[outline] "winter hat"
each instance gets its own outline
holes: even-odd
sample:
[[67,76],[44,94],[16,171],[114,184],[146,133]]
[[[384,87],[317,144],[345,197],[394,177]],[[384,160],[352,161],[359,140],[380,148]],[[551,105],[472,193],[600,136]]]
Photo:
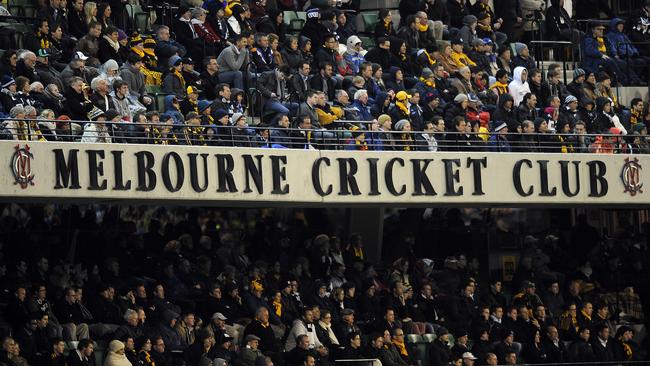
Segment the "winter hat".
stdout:
[[156,40],[150,37],[149,37],[145,39],[144,40],[144,48],[155,48],[156,44]]
[[546,121],[545,119],[541,117],[536,117],[534,121],[535,129],[538,130],[541,123]]
[[234,113],[231,118],[231,121],[234,126],[237,122],[237,121],[243,117],[244,117],[244,114],[240,113]]
[[581,68],[576,68],[578,69],[574,70],[573,77],[574,80],[580,77],[581,76],[586,76],[586,71]]
[[135,45],[143,43],[143,40],[139,34],[140,33],[134,32],[130,40],[131,46],[135,46]]
[[176,55],[175,55],[170,58],[168,63],[170,68],[176,66],[182,62],[182,58],[180,56]]
[[312,8],[308,10],[307,9],[306,15],[308,19],[318,19],[320,16],[320,12],[318,8]]
[[113,109],[109,109],[104,113],[104,117],[105,115],[107,121],[110,121],[117,117],[121,117],[120,113],[117,110]]
[[485,45],[491,45],[493,44],[493,40],[490,38],[486,37],[482,39]]
[[2,84],[2,88],[7,88],[13,84],[15,84],[15,80],[9,75],[4,75],[2,78],[1,82]]
[[201,90],[200,90],[195,86],[188,86],[186,90],[187,94],[200,94]]
[[520,55],[523,50],[527,48],[526,44],[517,42],[516,44],[515,42],[515,50],[518,56],[519,55]]
[[424,97],[425,101],[425,103],[428,103],[434,100],[439,99],[439,94],[437,90],[433,90],[433,91],[426,93]]
[[485,45],[485,42],[480,38],[475,38],[472,42],[472,46],[475,47],[479,47]]
[[578,101],[576,97],[572,95],[568,95],[565,99],[564,104],[567,105],[570,103]]
[[198,108],[201,113],[211,106],[212,103],[210,101],[206,100],[200,100],[198,103]]
[[467,95],[461,93],[457,95],[456,95],[454,99],[454,102],[459,104],[465,101],[468,101],[468,99]]
[[395,125],[395,127],[394,127],[396,131],[403,131],[404,128],[407,123],[409,123],[409,121],[407,120],[399,120]]
[[452,46],[454,45],[463,44],[464,42],[464,41],[461,37],[457,37],[451,40],[451,44]]
[[217,121],[221,119],[225,116],[228,116],[228,112],[226,110],[222,109],[219,109],[213,112],[214,113],[213,118]]
[[421,76],[425,79],[427,79],[434,76],[434,74],[430,68],[423,68],[422,71]]
[[501,121],[499,121],[497,126],[495,128],[495,132],[499,132],[501,130],[505,128],[507,128],[507,124],[505,122]]
[[88,113],[88,117],[91,121],[95,121],[100,117],[105,116],[104,111],[96,107],[95,107],[89,112]]
[[477,21],[478,20],[476,16],[470,14],[463,17],[463,24],[468,26]]
[[386,114],[381,114],[383,115],[378,116],[377,120],[380,125],[391,119],[391,117],[390,116]]
[[605,81],[603,80],[611,79],[608,73],[602,71],[597,74],[597,81],[600,82]]
[[118,41],[121,41],[128,38],[127,34],[124,31],[120,29],[118,29]]

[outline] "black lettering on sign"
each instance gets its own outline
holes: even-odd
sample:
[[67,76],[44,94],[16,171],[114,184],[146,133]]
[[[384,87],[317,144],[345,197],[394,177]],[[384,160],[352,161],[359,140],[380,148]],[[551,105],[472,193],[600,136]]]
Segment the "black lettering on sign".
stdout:
[[513,183],[517,192],[520,196],[525,197],[532,195],[534,191],[532,185],[530,185],[527,191],[524,191],[521,180],[521,175],[522,165],[526,165],[528,168],[532,168],[532,162],[527,159],[523,159],[516,162],[513,168]]
[[580,184],[579,169],[580,161],[572,161],[573,167],[574,165],[576,187],[575,191],[571,191],[570,187],[569,168],[569,161],[560,160],[559,162],[561,169],[561,173],[562,189],[564,194],[568,197],[573,197],[577,195],[580,191]]
[[234,162],[232,156],[228,154],[216,154],[217,159],[218,171],[218,187],[217,192],[223,193],[224,192],[238,192],[232,172],[234,168]]
[[548,170],[548,166],[549,160],[538,160],[537,163],[539,164],[541,189],[539,196],[548,197],[556,196],[557,191],[556,187],[552,187],[549,191]]
[[351,194],[356,196],[361,194],[355,176],[358,170],[358,164],[354,158],[337,158],[338,163],[339,167],[339,174],[340,186],[339,195],[349,195]]
[[193,190],[198,193],[204,192],[208,188],[209,184],[208,164],[207,159],[209,155],[206,153],[200,154],[201,158],[203,162],[203,178],[204,184],[200,185],[199,181],[198,166],[197,160],[198,154],[196,153],[190,153],[188,154],[190,166],[190,182]]
[[155,172],[153,171],[153,167],[155,163],[155,157],[152,152],[146,151],[141,151],[136,153],[137,163],[138,185],[136,189],[138,191],[151,191],[155,189],[157,182],[157,178]]
[[316,159],[312,167],[312,184],[317,193],[322,197],[332,194],[333,188],[331,184],[327,185],[327,187],[324,191],[320,181],[320,167],[323,162],[326,166],[330,166],[330,159],[326,157],[321,157]]
[[[162,178],[164,185],[167,190],[171,192],[175,192],[179,191],[182,187],[184,182],[184,165],[182,159],[178,153],[172,151],[168,153],[163,157],[162,166]],[[170,163],[173,159],[176,173],[176,184],[173,184],[171,176],[171,172]]]
[[53,189],[61,189],[65,188],[74,189],[80,189],[81,187],[79,183],[78,149],[73,149],[69,150],[67,163],[63,150],[64,149],[54,149],[53,151],[55,155],[55,165],[56,183]]
[[245,172],[246,179],[245,180],[246,187],[243,192],[248,193],[252,192],[250,186],[251,177],[254,183],[259,194],[263,194],[262,162],[262,155],[255,155],[256,163],[251,155],[246,154],[242,156],[244,160]]
[[88,156],[89,172],[89,183],[88,190],[106,190],[107,182],[105,178],[99,184],[99,177],[103,176],[104,172],[103,168],[104,150],[85,150]]
[[459,168],[461,164],[459,159],[442,159],[445,166],[445,181],[446,189],[445,196],[459,196],[463,195],[463,186],[456,188],[456,183],[460,183]]
[[403,195],[406,191],[406,184],[402,185],[398,191],[394,185],[393,174],[394,164],[398,162],[400,166],[404,167],[405,165],[404,160],[400,158],[392,158],[387,162],[385,169],[385,182],[388,190],[391,194],[395,196],[399,196]]
[[369,195],[372,196],[380,195],[378,187],[378,158],[366,158],[369,165],[370,183],[370,188]]
[[590,197],[602,197],[606,195],[608,191],[608,182],[605,177],[606,171],[606,164],[601,161],[590,161],[586,163],[589,167]]
[[429,196],[433,196],[437,195],[437,194],[426,172],[426,171],[430,164],[435,159],[410,159],[413,166],[413,175],[414,189],[411,196],[420,196],[424,195]]
[[131,179],[124,183],[123,172],[123,164],[122,159],[123,151],[114,151],[116,150],[110,152],[113,156],[114,164],[114,172],[115,184],[113,190],[123,191],[131,189]]
[[487,157],[477,159],[469,158],[467,160],[467,169],[472,165],[473,171],[474,190],[472,194],[473,195],[477,196],[486,194],[483,192],[482,181],[482,168],[487,168]]
[[287,156],[279,156],[271,155],[270,158],[271,160],[272,170],[273,190],[270,192],[273,194],[280,194],[284,195],[289,193],[289,185],[282,182],[286,181],[286,172]]

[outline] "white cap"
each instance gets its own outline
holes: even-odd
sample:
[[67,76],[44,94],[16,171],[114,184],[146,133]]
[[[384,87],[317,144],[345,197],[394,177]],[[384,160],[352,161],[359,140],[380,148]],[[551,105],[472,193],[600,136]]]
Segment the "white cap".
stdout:
[[75,54],[74,58],[77,59],[84,60],[84,61],[88,59],[88,57],[84,55],[81,51],[77,51]]
[[462,358],[465,359],[469,359],[476,360],[477,358],[470,352],[465,352],[462,354]]

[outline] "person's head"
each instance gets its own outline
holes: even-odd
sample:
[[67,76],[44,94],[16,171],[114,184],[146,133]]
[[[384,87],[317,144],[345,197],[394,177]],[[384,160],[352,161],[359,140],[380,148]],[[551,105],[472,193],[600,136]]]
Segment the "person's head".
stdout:
[[94,349],[94,343],[91,339],[87,338],[79,341],[77,345],[77,349],[83,356],[87,358],[92,356]]
[[358,349],[361,345],[361,337],[359,333],[357,332],[350,332],[348,336],[349,343],[352,348]]
[[585,341],[589,341],[590,335],[591,333],[589,328],[588,327],[584,327],[579,330],[579,338]]
[[306,334],[301,334],[296,337],[296,346],[304,350],[310,349],[309,348],[310,345],[309,338]]
[[596,25],[592,26],[592,34],[595,38],[602,37],[605,29],[605,26],[601,24],[594,24]]
[[152,341],[152,348],[155,352],[160,353],[164,353],[165,351],[165,344],[163,338],[159,336],[156,336]]
[[372,63],[368,62],[363,62],[359,67],[359,71],[361,76],[366,79],[370,79],[372,76]]
[[298,69],[300,74],[305,77],[309,75],[311,71],[311,66],[309,62],[305,61],[303,61],[300,65],[299,69]]
[[593,313],[593,306],[591,302],[584,302],[580,310],[589,316],[591,316]]
[[642,112],[644,107],[643,100],[640,98],[633,98],[631,101],[630,106],[631,104],[631,111],[635,112],[640,113]]
[[88,31],[88,35],[91,37],[96,38],[100,37],[102,28],[102,24],[96,21],[91,21],[89,24]]
[[332,77],[333,73],[333,66],[331,62],[322,62],[319,66],[319,68],[321,75],[328,78]]
[[213,56],[206,56],[203,61],[204,69],[210,73],[214,73],[218,71],[218,64],[216,58]]
[[328,49],[332,51],[336,50],[338,47],[338,43],[336,40],[336,36],[332,34],[327,34],[323,39],[324,43],[323,46],[327,49]]
[[114,81],[113,85],[113,89],[118,97],[122,98],[128,95],[129,94],[129,90],[128,83],[121,79],[119,79]]
[[390,39],[386,37],[380,37],[378,40],[377,47],[378,47],[384,50],[390,50]]
[[305,366],[315,366],[316,364],[316,360],[314,356],[310,354],[307,354],[304,358],[302,365]]
[[243,34],[239,34],[241,35],[235,35],[233,41],[234,44],[237,49],[242,50],[247,47],[248,43],[248,37]]
[[347,106],[350,102],[348,93],[346,91],[339,89],[337,89],[335,93],[335,99],[336,101],[344,106]]
[[36,63],[37,58],[35,53],[30,51],[23,51],[18,54],[17,59],[20,63],[21,60],[28,69],[33,69]]
[[311,89],[306,92],[306,103],[312,106],[316,105],[318,101],[318,94],[316,90]]
[[466,122],[464,117],[462,116],[455,116],[453,120],[453,124],[455,128],[456,132],[465,132],[466,128]]
[[505,357],[504,355],[505,364],[508,365],[516,365],[517,363],[517,357],[515,352],[506,352]]
[[485,361],[487,365],[494,366],[498,365],[498,359],[495,353],[488,353],[486,356],[486,361]]
[[56,337],[51,340],[52,348],[52,353],[56,355],[61,355],[64,353],[65,349],[65,342],[60,338]]
[[594,330],[599,338],[602,340],[608,340],[610,335],[610,331],[609,326],[605,323],[598,323],[594,328]]
[[36,24],[35,28],[38,34],[43,35],[48,35],[49,31],[49,24],[47,19],[41,19],[36,22]]

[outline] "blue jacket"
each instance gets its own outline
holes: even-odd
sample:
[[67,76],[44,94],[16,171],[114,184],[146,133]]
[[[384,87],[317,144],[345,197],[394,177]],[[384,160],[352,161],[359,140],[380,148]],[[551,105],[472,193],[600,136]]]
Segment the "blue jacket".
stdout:
[[[598,48],[598,41],[590,34],[586,34],[583,38],[581,42],[581,46],[583,53],[582,68],[587,70],[593,72],[597,73],[599,67],[603,62],[603,58],[602,60],[603,53],[600,52]],[[609,56],[611,56],[611,51],[609,45],[607,41],[605,41],[606,53]]]
[[360,120],[363,121],[371,121],[373,118],[370,109],[370,107],[369,103],[364,106],[359,100],[354,100],[352,103],[352,107],[356,110],[358,111],[358,115]]
[[512,152],[509,142],[505,136],[502,136],[496,133],[489,137],[488,143],[490,151],[497,152]]
[[184,117],[180,111],[173,106],[172,102],[175,97],[177,96],[173,95],[167,95],[164,100],[165,107],[165,111],[164,113],[172,117],[174,124],[184,124]]
[[623,19],[615,18],[610,21],[609,30],[606,35],[607,41],[609,43],[608,48],[613,56],[618,56],[622,59],[624,59],[628,56],[635,56],[639,55],[638,49],[634,45],[628,44],[624,44],[631,42],[627,35],[617,30],[617,25],[626,23]]

